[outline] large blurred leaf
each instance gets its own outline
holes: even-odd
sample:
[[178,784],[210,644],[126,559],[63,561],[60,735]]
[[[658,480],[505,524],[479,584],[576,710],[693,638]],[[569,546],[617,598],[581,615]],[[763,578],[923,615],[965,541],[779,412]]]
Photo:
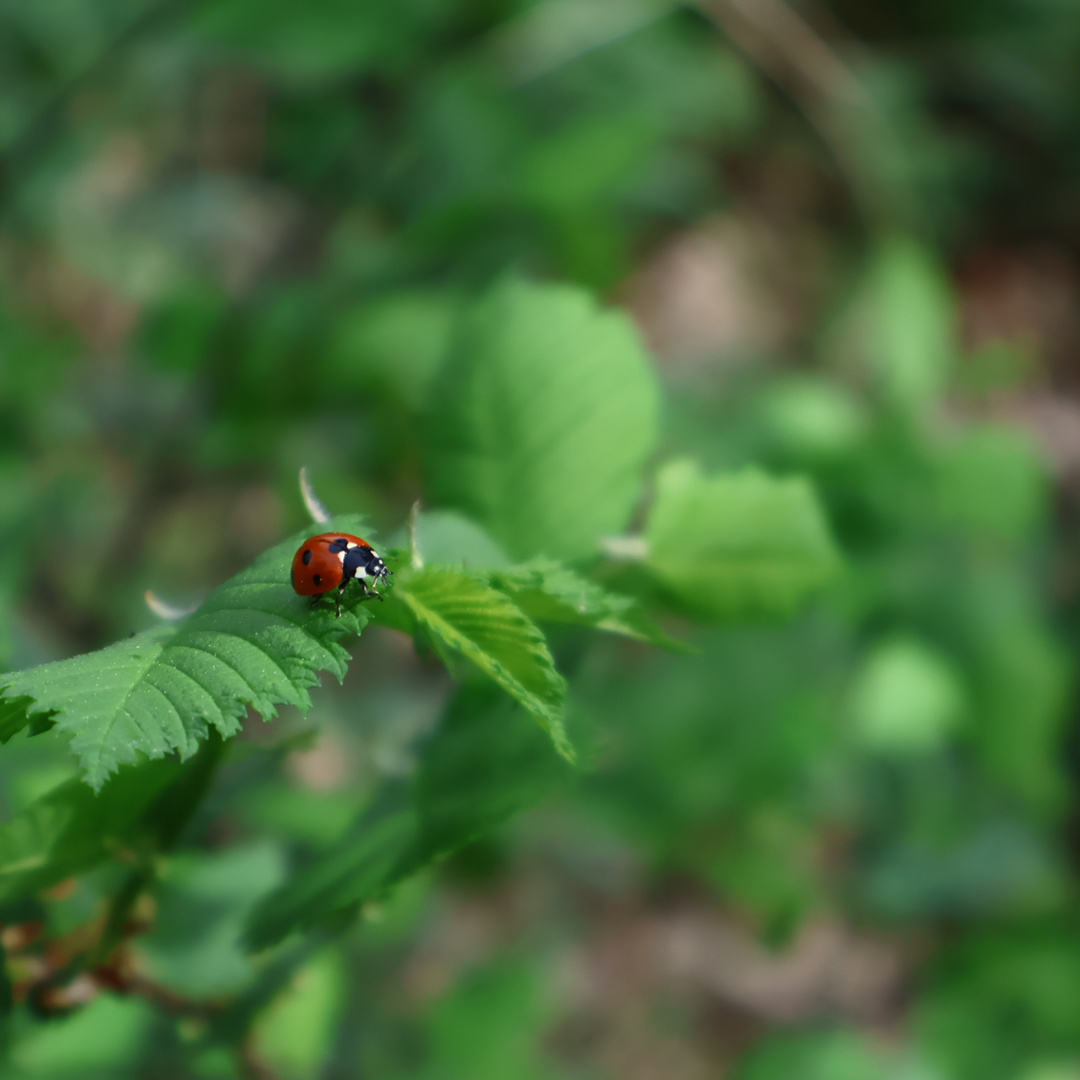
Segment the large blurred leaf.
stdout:
[[472,310],[437,385],[427,447],[427,469],[433,498],[471,513],[513,555],[581,556],[595,550],[597,537],[624,530],[638,497],[641,468],[656,443],[658,402],[649,361],[629,321],[620,313],[599,311],[586,293],[567,287],[541,286],[514,280],[501,283]]
[[716,617],[790,613],[836,570],[837,558],[822,511],[808,483],[801,479],[777,480],[755,471],[706,478],[692,462],[681,461],[668,464],[658,476],[656,499],[647,523],[648,561],[653,571],[686,607],[702,615]]
[[397,593],[435,646],[445,655],[447,650],[467,658],[528,710],[549,733],[560,753],[572,760],[573,752],[563,730],[561,715],[567,685],[556,669],[542,633],[507,596],[454,569],[431,567],[403,577]]
[[239,943],[244,923],[256,902],[282,883],[286,872],[281,851],[270,841],[234,846],[223,852],[184,852],[170,858],[163,868],[154,892],[159,914],[153,931],[140,941],[148,974],[172,991],[194,998],[218,997],[238,991],[250,982],[254,973],[248,956]]
[[274,944],[295,929],[309,927],[359,903],[378,897],[399,881],[493,827],[508,816],[535,802],[571,775],[567,766],[552,750],[550,743],[535,726],[522,723],[512,703],[482,684],[464,686],[450,706],[439,728],[422,748],[419,767],[412,781],[390,784],[347,836],[257,908],[249,924],[248,939],[255,949]]
[[7,902],[42,890],[121,852],[146,854],[145,845],[160,836],[160,823],[148,812],[157,799],[183,776],[182,766],[176,760],[150,762],[138,768],[127,768],[108,781],[97,795],[79,780],[70,780],[38,800],[0,827],[0,902]]
[[121,1080],[134,1075],[134,1068],[156,1019],[152,1005],[136,997],[122,998],[111,995],[103,995],[69,1016],[31,1029],[12,1051],[13,1076],[49,1080]]
[[[309,688],[318,684],[317,670],[329,670],[341,679],[346,669],[349,655],[338,639],[349,633],[360,633],[371,614],[356,602],[337,619],[327,607],[315,611],[290,588],[289,567],[295,549],[309,531],[276,546],[214,592],[193,615],[177,628],[159,628],[93,653],[4,676],[4,699],[31,698],[26,715],[51,714],[59,731],[69,735],[90,783],[98,789],[113,770],[141,754],[154,759],[174,750],[188,758],[212,726],[225,737],[235,734],[250,707],[270,719],[280,704],[292,704],[306,710],[310,705]],[[319,527],[358,532],[361,519],[343,516]],[[5,715],[4,728],[9,731],[16,721]]]

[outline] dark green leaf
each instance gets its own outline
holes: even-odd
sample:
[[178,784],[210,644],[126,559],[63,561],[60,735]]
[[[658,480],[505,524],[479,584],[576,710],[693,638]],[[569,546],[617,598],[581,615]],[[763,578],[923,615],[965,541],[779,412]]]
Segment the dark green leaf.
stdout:
[[452,703],[440,727],[423,747],[419,767],[412,781],[393,782],[345,838],[257,908],[249,924],[248,939],[255,949],[274,944],[295,929],[309,927],[355,905],[382,896],[392,885],[485,832],[509,816],[541,798],[571,775],[567,765],[552,751],[550,743],[534,726],[522,723],[512,703],[483,684],[464,686]]
[[96,793],[79,780],[70,780],[38,800],[0,827],[0,902],[9,902],[49,887],[73,875],[85,871],[117,853],[146,854],[144,849],[159,830],[146,813],[160,794],[183,777],[184,768],[177,760],[164,760],[122,770]]

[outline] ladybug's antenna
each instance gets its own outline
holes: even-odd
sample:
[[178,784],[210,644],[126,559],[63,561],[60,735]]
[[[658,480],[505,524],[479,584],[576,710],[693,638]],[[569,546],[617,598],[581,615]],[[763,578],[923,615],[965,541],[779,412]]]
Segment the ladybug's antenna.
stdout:
[[330,512],[316,494],[308,476],[306,465],[299,470],[299,481],[301,493],[306,507],[314,522],[323,523],[329,520],[331,516]]

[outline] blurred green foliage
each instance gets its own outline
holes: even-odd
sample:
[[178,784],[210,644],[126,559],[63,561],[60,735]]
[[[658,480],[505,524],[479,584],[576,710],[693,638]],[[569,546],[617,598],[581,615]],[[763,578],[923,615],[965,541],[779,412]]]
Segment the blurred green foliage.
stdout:
[[[404,0],[300,5],[279,0],[42,0],[0,4],[0,732],[0,918],[3,1075],[18,1078],[628,1077],[850,1080],[1068,1080],[1080,1075],[1080,936],[1075,845],[1075,349],[1080,220],[1075,210],[1080,8],[1031,0],[750,5],[730,0]],[[310,526],[295,481],[305,464],[341,526],[373,536],[396,573],[386,602],[311,613],[287,586],[288,559]],[[145,589],[198,613],[164,626],[143,603]]]

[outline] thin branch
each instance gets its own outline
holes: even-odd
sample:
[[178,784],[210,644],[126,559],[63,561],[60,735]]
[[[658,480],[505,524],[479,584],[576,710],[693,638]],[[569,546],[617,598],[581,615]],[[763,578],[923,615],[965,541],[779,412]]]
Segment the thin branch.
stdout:
[[888,122],[861,81],[837,52],[786,0],[694,0],[699,9],[794,101],[826,143],[863,210],[873,217],[882,209],[880,194],[867,174],[864,142],[867,131],[885,132]]

